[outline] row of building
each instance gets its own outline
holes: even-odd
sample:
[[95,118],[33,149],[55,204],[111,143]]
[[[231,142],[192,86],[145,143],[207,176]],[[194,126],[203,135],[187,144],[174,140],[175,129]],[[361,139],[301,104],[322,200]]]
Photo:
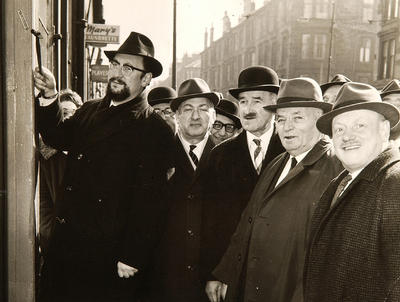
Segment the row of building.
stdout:
[[[237,25],[233,27],[227,11],[222,19],[223,31],[221,38],[214,39],[214,27],[207,29],[204,35],[204,49],[201,53],[191,56],[185,55],[177,67],[177,84],[190,77],[196,76],[205,79],[214,90],[227,93],[228,89],[236,86],[237,76],[243,68],[253,65],[265,65],[274,68],[283,79],[304,76],[312,77],[321,83],[329,81],[337,73],[344,74],[354,81],[370,83],[380,88],[390,79],[400,77],[400,49],[397,45],[400,41],[399,0],[266,0],[261,8],[255,9],[255,3],[251,0],[243,0],[244,11]],[[167,79],[164,83],[168,84],[171,80]]]

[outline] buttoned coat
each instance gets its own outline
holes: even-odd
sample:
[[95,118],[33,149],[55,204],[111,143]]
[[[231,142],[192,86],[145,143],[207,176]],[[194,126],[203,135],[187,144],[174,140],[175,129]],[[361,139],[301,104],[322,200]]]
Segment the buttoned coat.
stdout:
[[202,202],[202,195],[200,183],[201,176],[205,168],[205,163],[210,152],[214,145],[210,137],[208,139],[204,148],[198,164],[196,170],[194,170],[189,158],[178,136],[175,137],[175,171],[170,180],[171,190],[171,206],[168,216],[168,220],[158,254],[157,260],[159,263],[155,269],[155,296],[154,301],[191,302],[201,301],[206,298],[203,288],[200,283],[199,272],[199,255],[201,234]]
[[[167,170],[173,165],[171,156],[173,145],[173,136],[169,127],[152,109],[141,96],[120,106],[110,107],[110,99],[106,98],[99,100],[86,102],[70,119],[60,122],[58,116],[58,101],[46,107],[37,107],[39,129],[45,142],[55,148],[69,151],[64,179],[64,192],[56,204],[57,224],[49,248],[49,260],[43,276],[44,291],[49,293],[51,301],[134,301],[138,296],[137,288],[144,279],[156,245],[160,237],[162,223],[165,219],[167,207],[166,193],[167,183]],[[140,270],[135,276],[128,279],[119,278],[117,274],[117,260]]]
[[331,209],[331,201],[338,185],[348,172],[346,171],[339,175],[322,196],[312,221],[312,230],[311,234],[313,238],[308,250],[305,267],[305,302],[361,301],[366,302],[400,301],[399,287],[400,273],[400,156],[398,148],[392,148],[382,153],[366,167],[359,174],[337,200]]
[[220,263],[214,271],[215,276],[220,280],[228,285],[227,297],[226,301],[302,301],[302,286],[303,266],[308,237],[309,226],[313,212],[320,195],[326,188],[331,180],[340,173],[342,166],[333,153],[331,145],[327,141],[320,140],[299,164],[275,187],[276,182],[289,157],[288,153],[283,153],[270,163],[261,176],[254,190],[249,203],[244,212],[228,249]]
[[[201,256],[201,268],[203,281],[215,279],[211,274],[212,270],[216,267],[226,249],[239,221],[241,215],[249,200],[255,185],[259,177],[254,166],[249,150],[246,131],[244,131],[238,136],[215,147],[210,154],[202,184],[204,195],[204,203],[202,233]],[[263,161],[262,170],[278,155],[285,151],[277,134],[273,134],[271,138]]]

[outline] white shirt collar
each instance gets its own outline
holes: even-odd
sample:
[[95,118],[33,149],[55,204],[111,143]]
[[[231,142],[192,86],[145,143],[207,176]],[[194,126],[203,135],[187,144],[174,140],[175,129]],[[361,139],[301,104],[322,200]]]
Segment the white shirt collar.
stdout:
[[191,163],[195,171],[196,167],[196,166],[189,155],[190,147],[190,145],[196,145],[196,147],[193,151],[193,152],[197,157],[199,161],[200,161],[202,154],[208,139],[209,135],[209,133],[207,132],[203,139],[203,140],[196,144],[192,144],[186,141],[179,131],[178,132],[178,136]]

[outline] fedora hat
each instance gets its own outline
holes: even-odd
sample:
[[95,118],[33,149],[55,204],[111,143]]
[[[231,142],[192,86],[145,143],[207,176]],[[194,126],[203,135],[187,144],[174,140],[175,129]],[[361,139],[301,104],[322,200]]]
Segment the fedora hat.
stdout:
[[277,98],[277,103],[274,105],[265,106],[264,109],[275,112],[277,108],[300,107],[312,107],[322,109],[324,113],[329,111],[332,109],[332,105],[323,101],[321,90],[317,82],[310,78],[304,77],[302,78],[296,78],[292,79],[282,80],[279,92]]
[[346,83],[351,82],[351,80],[342,74],[336,74],[332,79],[330,82],[320,85],[322,92],[323,95],[327,89],[332,86],[337,85],[341,86],[342,85]]
[[154,78],[158,76],[162,73],[163,68],[160,62],[154,58],[154,47],[152,41],[146,36],[142,34],[135,32],[131,32],[129,36],[121,46],[120,46],[118,50],[108,51],[104,51],[105,54],[111,61],[117,53],[132,55],[141,56],[145,61],[145,66],[149,69],[145,71],[151,72]]
[[177,95],[176,91],[172,88],[164,86],[160,86],[160,87],[153,88],[148,94],[147,99],[148,99],[148,103],[153,106],[162,103],[168,103],[173,99],[177,97]]
[[235,98],[238,99],[238,96],[241,92],[257,90],[268,91],[272,92],[277,93],[279,89],[279,78],[276,72],[272,69],[268,67],[262,66],[253,66],[245,69],[240,72],[238,80],[238,88],[229,89],[229,93]]
[[350,82],[343,85],[339,91],[337,97],[336,102],[333,107],[333,110],[323,115],[318,119],[316,124],[319,131],[332,137],[332,121],[334,117],[342,113],[355,110],[365,109],[377,112],[385,117],[390,123],[390,127],[393,128],[398,123],[400,116],[398,109],[394,106],[388,103],[383,102],[377,90],[369,84],[354,82]]
[[387,95],[394,93],[400,93],[400,81],[396,79],[392,79],[387,85],[383,86],[385,87],[381,90],[381,94],[380,94],[382,98],[386,96]]
[[192,78],[187,80],[186,80],[180,84],[178,91],[178,96],[172,100],[170,104],[171,110],[175,112],[178,108],[180,104],[184,101],[188,99],[200,97],[208,98],[215,106],[219,103],[220,97],[221,94],[216,92],[212,92],[209,87],[207,83],[202,79],[198,78]]
[[238,129],[242,128],[242,126],[240,120],[237,115],[238,113],[238,106],[233,102],[229,100],[225,99],[221,99],[219,103],[215,108],[217,114],[220,114],[232,119],[232,120]]

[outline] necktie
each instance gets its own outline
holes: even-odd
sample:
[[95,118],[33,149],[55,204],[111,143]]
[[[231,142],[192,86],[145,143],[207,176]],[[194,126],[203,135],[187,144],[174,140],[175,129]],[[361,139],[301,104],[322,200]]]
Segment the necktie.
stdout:
[[339,184],[337,188],[333,198],[332,200],[331,207],[333,207],[336,202],[338,198],[343,192],[347,185],[351,180],[352,178],[351,174],[349,174],[345,176]]
[[292,170],[297,164],[298,163],[295,157],[292,157],[291,162],[290,170]]
[[189,155],[191,158],[196,167],[197,167],[198,163],[198,159],[196,155],[193,151],[197,146],[195,145],[190,145],[190,148]]
[[256,145],[257,146],[254,152],[254,161],[257,173],[260,174],[261,169],[262,165],[262,158],[261,149],[262,151],[261,144],[261,140],[259,139],[253,139],[253,141]]

